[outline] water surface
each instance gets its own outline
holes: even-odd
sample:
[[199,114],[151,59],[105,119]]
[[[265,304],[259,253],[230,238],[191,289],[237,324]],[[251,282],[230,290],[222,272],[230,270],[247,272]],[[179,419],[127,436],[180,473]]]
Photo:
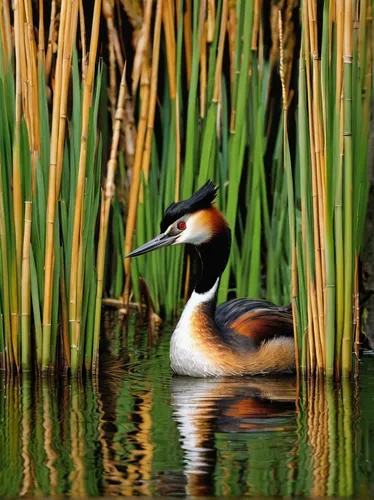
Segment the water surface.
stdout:
[[146,330],[129,328],[126,337],[114,336],[110,345],[119,357],[130,356],[129,365],[125,370],[113,361],[97,382],[91,380],[75,381],[23,377],[21,381],[0,379],[0,496],[36,495],[69,496],[149,495],[178,496],[300,495],[315,496],[374,495],[374,357],[366,356],[362,362],[359,383],[346,383],[340,386],[327,385],[320,381],[301,387],[301,397],[296,402],[296,380],[291,377],[264,377],[209,380],[173,377],[170,372],[168,354],[170,332],[165,329],[157,346],[148,350]]

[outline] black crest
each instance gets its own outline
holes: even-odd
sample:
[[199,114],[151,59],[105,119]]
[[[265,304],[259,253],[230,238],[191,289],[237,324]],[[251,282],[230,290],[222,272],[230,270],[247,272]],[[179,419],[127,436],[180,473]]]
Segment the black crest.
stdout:
[[161,229],[161,232],[165,232],[168,227],[174,222],[183,216],[183,215],[190,214],[199,210],[209,208],[213,202],[216,196],[218,187],[210,180],[205,184],[188,199],[177,203],[172,202],[165,211],[163,218],[160,225]]

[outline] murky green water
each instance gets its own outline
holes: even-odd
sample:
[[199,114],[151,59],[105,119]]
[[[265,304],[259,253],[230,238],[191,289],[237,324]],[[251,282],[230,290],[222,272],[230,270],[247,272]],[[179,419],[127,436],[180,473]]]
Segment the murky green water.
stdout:
[[[164,333],[158,346],[149,352],[143,345],[147,336],[143,330],[129,336],[131,363],[128,371],[112,368],[111,373],[103,375],[98,383],[60,380],[58,385],[47,379],[23,378],[22,382],[0,380],[0,496],[35,495],[105,496],[112,495],[295,495],[319,496],[358,495],[364,497],[374,494],[374,357],[368,356],[363,360],[359,385],[346,383],[338,388],[317,383],[303,390],[301,400],[295,403],[296,386],[293,378],[260,378],[205,380],[188,379],[171,376],[168,357],[168,333]],[[114,349],[121,353],[121,339],[113,341]]]

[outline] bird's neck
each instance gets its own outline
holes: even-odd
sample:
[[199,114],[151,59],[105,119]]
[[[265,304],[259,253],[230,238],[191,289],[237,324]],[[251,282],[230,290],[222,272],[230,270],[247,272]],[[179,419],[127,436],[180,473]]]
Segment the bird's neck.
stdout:
[[214,288],[216,288],[214,299],[215,302],[218,287],[214,287],[221,276],[228,262],[231,245],[231,232],[228,226],[225,223],[225,227],[218,233],[213,236],[210,241],[196,247],[200,257],[202,265],[202,270],[200,278],[196,286],[194,291],[199,294],[205,294]]

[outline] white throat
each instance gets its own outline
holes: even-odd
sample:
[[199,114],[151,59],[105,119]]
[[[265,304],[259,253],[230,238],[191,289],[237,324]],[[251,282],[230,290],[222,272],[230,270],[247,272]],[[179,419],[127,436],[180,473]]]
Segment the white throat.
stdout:
[[214,298],[218,288],[219,278],[218,278],[211,289],[204,293],[198,293],[194,290],[186,305],[171,339],[170,352],[171,367],[177,374],[199,377],[213,375],[219,375],[216,371],[216,369],[206,355],[206,350],[194,333],[194,328],[197,328],[192,323],[192,319],[198,311],[200,306],[205,303],[211,302]]

